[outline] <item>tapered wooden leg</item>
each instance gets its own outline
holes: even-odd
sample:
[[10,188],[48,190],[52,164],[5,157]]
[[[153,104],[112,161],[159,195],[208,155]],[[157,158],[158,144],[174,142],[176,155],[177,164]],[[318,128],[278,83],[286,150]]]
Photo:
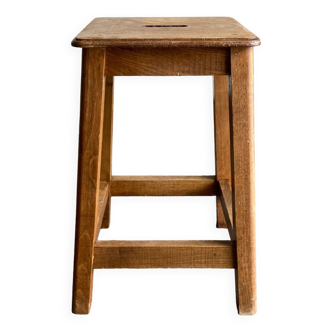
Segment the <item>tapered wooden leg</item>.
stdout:
[[[215,141],[215,157],[216,177],[217,181],[228,179],[231,184],[231,163],[230,142],[229,103],[229,76],[225,75],[220,76],[214,76],[214,119]],[[219,197],[217,196],[216,203],[217,201],[217,228],[227,228],[225,217]]]
[[[103,134],[102,154],[101,169],[101,181],[109,182],[111,181],[112,167],[112,146],[113,124],[113,112],[114,80],[114,76],[106,76],[105,95],[104,119]],[[101,228],[108,228],[110,224],[110,208],[111,198],[109,198],[108,204],[107,204]]]
[[103,116],[104,100],[104,81],[105,49],[99,48],[83,48],[82,66],[81,105],[78,168],[77,195],[76,230],[74,267],[72,312],[78,314],[88,314],[90,309],[92,296],[93,272],[94,241],[98,217],[98,206],[100,179],[101,149],[102,141]]
[[236,237],[237,262],[236,281],[238,313],[242,315],[250,315],[256,313],[256,265],[255,242],[254,172],[254,120],[253,97],[253,52],[252,48],[240,47],[231,47],[231,75],[232,85],[231,111],[232,133],[233,175],[233,198],[234,222]]

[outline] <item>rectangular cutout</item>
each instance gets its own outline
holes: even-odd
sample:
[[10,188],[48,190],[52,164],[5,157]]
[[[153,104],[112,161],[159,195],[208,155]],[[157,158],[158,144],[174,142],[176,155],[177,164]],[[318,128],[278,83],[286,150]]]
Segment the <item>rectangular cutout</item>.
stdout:
[[155,27],[188,27],[188,25],[144,25],[144,27],[150,27],[148,28]]

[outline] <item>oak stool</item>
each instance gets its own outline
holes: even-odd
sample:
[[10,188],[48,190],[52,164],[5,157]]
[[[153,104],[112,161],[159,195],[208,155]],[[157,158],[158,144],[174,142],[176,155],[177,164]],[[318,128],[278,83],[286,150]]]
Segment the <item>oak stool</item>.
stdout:
[[[72,312],[78,314],[88,314],[91,306],[93,278],[93,269],[114,268],[235,268],[237,308],[240,315],[250,315],[256,312],[255,210],[254,203],[254,160],[253,47],[261,44],[259,39],[235,20],[227,17],[194,18],[95,18],[72,42],[73,46],[82,48],[82,72],[77,195],[76,229]],[[214,118],[216,175],[209,176],[112,176],[111,168],[112,162],[113,86],[115,76],[169,76],[173,75],[210,75],[214,77]],[[230,241],[98,241],[98,236],[101,228],[108,228],[110,224],[110,198],[116,196],[216,196],[217,206],[217,228],[227,228],[230,236]]]

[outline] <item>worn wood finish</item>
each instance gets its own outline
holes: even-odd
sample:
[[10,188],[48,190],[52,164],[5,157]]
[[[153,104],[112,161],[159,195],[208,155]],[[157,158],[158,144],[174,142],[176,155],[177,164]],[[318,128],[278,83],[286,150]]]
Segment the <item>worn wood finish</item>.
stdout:
[[[73,313],[89,314],[92,296],[93,270],[105,268],[234,268],[236,279],[236,296],[239,315],[247,315],[256,313],[256,269],[255,246],[253,93],[253,46],[261,44],[259,39],[233,19],[219,17],[215,18],[98,18],[91,22],[73,41],[74,46],[83,47],[81,107],[77,193],[77,206],[73,293]],[[214,107],[216,176],[142,176],[112,176],[113,83],[116,75],[214,75]],[[232,241],[97,241],[100,228],[109,226],[111,196],[206,196],[217,195],[218,227],[227,227]]]
[[112,176],[111,185],[111,196],[210,196],[217,195],[218,185],[215,179],[215,176]]
[[[217,181],[224,179],[228,179],[231,180],[232,173],[231,172],[231,162],[230,139],[230,129],[229,114],[230,110],[229,105],[229,76],[214,76],[214,122],[215,144],[215,157],[216,177]],[[226,228],[227,225],[220,199],[217,197],[216,201],[217,209],[217,228]]]
[[106,207],[109,201],[109,182],[100,182],[99,196],[98,205],[98,215],[96,227],[94,242],[97,241],[102,224],[105,213]]
[[253,96],[253,48],[244,48],[236,47],[231,49],[232,100],[232,121],[233,171],[233,191],[234,195],[233,200],[233,206],[235,214],[234,219],[237,240],[236,242],[238,267],[237,270],[237,301],[239,314],[254,314],[256,311],[256,272],[255,237],[254,166],[254,119]]
[[99,183],[100,175],[101,151],[101,144],[103,120],[104,96],[104,73],[105,53],[104,49],[83,49],[82,66],[81,107],[78,168],[77,195],[76,230],[73,290],[73,302],[72,309],[74,313],[83,314],[89,313],[91,303],[93,275],[93,247],[98,216]]
[[101,173],[100,177],[102,181],[109,182],[111,177],[112,148],[113,119],[113,92],[114,78],[111,76],[107,76],[105,80],[105,94],[104,117],[103,129],[102,150]]
[[126,46],[155,46],[178,47],[185,46],[206,47],[255,46],[260,45],[260,39],[231,17],[200,17],[152,18],[121,18],[109,17],[107,18],[96,18],[73,40],[72,45],[78,47],[103,47]]
[[229,180],[221,180],[219,181],[220,189],[220,193],[219,198],[218,198],[222,207],[224,216],[225,216],[226,223],[229,233],[231,240],[235,241],[236,239],[236,235],[234,230],[233,221],[233,204],[232,189],[231,189]]
[[156,47],[144,48],[130,47],[124,48],[115,47],[111,48],[107,48],[106,59],[106,74],[114,76],[175,76],[198,75],[226,75],[230,73],[230,63],[229,48],[199,48],[191,47],[169,48]]
[[[103,131],[102,148],[101,173],[101,181],[110,182],[112,171],[112,147],[113,125],[113,107],[114,91],[113,93],[114,80],[113,76],[107,76],[105,82],[105,94],[104,117]],[[108,228],[110,224],[110,198],[107,203],[106,210],[102,222],[101,228]]]
[[234,248],[231,241],[98,241],[95,246],[95,253],[94,269],[109,268],[234,268],[236,264]]
[[109,228],[110,224],[110,220],[111,214],[110,210],[111,202],[111,198],[109,197],[106,204],[105,210],[102,221],[101,226],[100,228],[103,229]]

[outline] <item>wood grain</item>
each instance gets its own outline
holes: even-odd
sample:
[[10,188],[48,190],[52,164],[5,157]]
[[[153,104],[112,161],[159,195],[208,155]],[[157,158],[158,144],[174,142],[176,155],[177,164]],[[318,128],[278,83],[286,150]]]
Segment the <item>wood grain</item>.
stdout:
[[106,17],[108,18],[96,18],[73,40],[72,45],[78,47],[103,47],[126,46],[155,46],[178,47],[186,46],[205,47],[256,46],[260,45],[260,39],[231,17],[184,17],[132,18]]
[[239,314],[244,315],[256,313],[256,266],[255,243],[255,208],[254,185],[254,119],[253,96],[253,48],[248,48],[231,48],[232,101],[232,109],[233,167],[234,180],[233,187],[234,196],[233,206],[235,215],[234,222],[237,240],[236,242],[238,266],[237,271],[237,301]]
[[[216,177],[217,181],[225,179],[231,180],[232,175],[231,166],[230,134],[230,119],[229,114],[230,110],[229,103],[229,83],[230,77],[225,75],[223,76],[214,76],[214,117],[215,151],[215,157]],[[217,197],[216,201],[217,209],[217,228],[226,228],[227,225],[220,199]]]
[[215,176],[112,176],[111,185],[111,196],[212,196],[217,194],[218,185],[215,179]]
[[114,47],[112,48],[107,48],[106,59],[106,74],[113,76],[175,76],[198,75],[225,75],[230,73],[230,63],[229,48],[197,48],[193,47],[179,48],[168,48],[158,47],[140,48],[130,47],[124,48]]
[[96,227],[94,242],[96,242],[98,238],[99,234],[102,224],[104,215],[106,211],[106,207],[109,201],[109,182],[100,182],[99,196],[98,203],[98,215]]
[[105,95],[104,114],[103,137],[102,158],[101,162],[100,181],[110,182],[112,173],[113,165],[113,133],[114,111],[114,86],[115,76],[107,76],[105,82]]
[[231,241],[98,241],[95,246],[95,258],[94,269],[109,268],[234,268],[236,264],[234,248]]
[[106,205],[101,226],[100,228],[103,229],[109,228],[110,224],[110,220],[111,214],[110,209],[111,203],[111,199],[109,196],[106,203]]
[[232,190],[230,186],[229,180],[221,180],[219,181],[220,189],[220,194],[219,198],[223,211],[231,240],[235,241],[236,239],[236,235],[234,230],[233,221],[233,203]]
[[82,59],[81,109],[78,166],[76,226],[75,245],[74,274],[73,283],[73,300],[72,309],[74,313],[83,314],[89,313],[92,295],[93,271],[93,247],[95,236],[96,225],[98,217],[98,205],[101,153],[101,146],[103,119],[104,95],[104,73],[105,53],[105,49],[84,49]]
[[[72,311],[79,314],[89,314],[92,297],[93,270],[105,268],[235,268],[238,314],[249,315],[256,313],[255,205],[254,194],[254,136],[253,113],[253,46],[260,45],[260,40],[232,18],[212,17],[208,18],[96,18],[72,42],[73,46],[83,47],[78,179],[77,186],[77,207]],[[216,176],[179,176],[175,177],[153,176],[112,176],[113,84],[116,75],[214,75],[214,104]],[[97,241],[100,228],[109,226],[110,196],[217,196],[218,228],[227,226],[232,241]]]
[[[101,171],[101,181],[110,182],[112,171],[112,148],[113,126],[113,106],[114,92],[113,94],[114,78],[111,76],[107,76],[105,82],[105,95],[104,116],[103,131],[102,148]],[[110,198],[108,200],[104,216],[102,222],[101,228],[108,228],[110,224]]]

